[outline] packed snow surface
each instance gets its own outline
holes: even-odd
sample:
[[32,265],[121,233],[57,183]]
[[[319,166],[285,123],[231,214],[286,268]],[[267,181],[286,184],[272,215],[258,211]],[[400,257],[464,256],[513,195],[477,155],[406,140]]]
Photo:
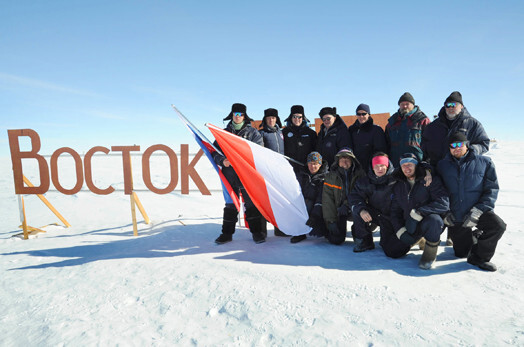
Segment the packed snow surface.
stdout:
[[[489,154],[495,162],[501,187],[495,211],[509,224],[492,261],[500,268],[496,273],[484,272],[454,257],[452,247],[446,247],[444,233],[434,269],[426,271],[417,267],[421,251],[415,248],[403,259],[389,259],[382,253],[375,233],[376,250],[353,254],[351,236],[340,246],[331,245],[325,239],[310,239],[291,245],[288,238],[274,237],[270,226],[267,243],[255,244],[246,228],[238,226],[232,243],[217,246],[213,241],[220,234],[223,200],[218,179],[205,157],[200,159],[197,170],[213,193],[205,197],[196,190],[182,196],[178,190],[165,196],[139,190],[138,195],[152,222],[147,226],[139,213],[138,237],[133,236],[129,197],[119,190],[108,196],[99,196],[85,190],[69,197],[53,190],[45,195],[71,224],[70,228],[54,225],[43,227],[46,231],[26,240],[12,236],[21,232],[17,198],[15,194],[10,158],[1,158],[0,186],[2,219],[0,231],[0,346],[71,346],[94,345],[165,346],[169,345],[226,346],[364,346],[432,346],[436,345],[479,346],[524,345],[523,295],[521,291],[524,283],[524,156],[521,143],[500,142],[493,144]],[[93,161],[93,172],[99,187],[123,187],[121,161],[102,156]],[[25,196],[28,224],[37,227],[60,221],[34,196]],[[152,179],[158,187],[166,187],[168,180],[167,158],[152,159]],[[74,179],[72,160],[59,163],[62,186],[72,188]],[[136,186],[140,188],[140,157],[133,164]],[[37,181],[35,168],[28,164],[25,175]]]

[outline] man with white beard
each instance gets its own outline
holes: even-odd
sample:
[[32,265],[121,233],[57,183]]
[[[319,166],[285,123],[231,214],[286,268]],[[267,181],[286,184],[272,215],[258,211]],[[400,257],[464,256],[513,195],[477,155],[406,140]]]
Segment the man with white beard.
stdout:
[[461,93],[457,91],[453,91],[446,99],[443,106],[439,112],[438,118],[428,125],[422,135],[421,147],[424,153],[424,159],[430,163],[435,169],[440,160],[444,158],[449,151],[447,144],[450,136],[458,132],[463,133],[466,137],[469,143],[469,148],[479,155],[488,151],[490,140],[481,123],[476,119],[470,115],[463,102]]

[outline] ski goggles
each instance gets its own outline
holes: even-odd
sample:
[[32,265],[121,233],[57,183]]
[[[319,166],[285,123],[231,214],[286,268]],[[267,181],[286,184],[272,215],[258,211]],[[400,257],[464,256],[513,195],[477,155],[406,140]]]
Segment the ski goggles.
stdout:
[[243,117],[244,115],[243,113],[239,112],[234,112],[233,115],[235,117]]
[[462,148],[462,147],[467,145],[467,141],[465,142],[455,142],[450,144],[450,148],[454,149],[457,148]]
[[449,102],[451,103],[446,103],[445,106],[447,108],[452,108],[456,107],[457,103],[455,102]]

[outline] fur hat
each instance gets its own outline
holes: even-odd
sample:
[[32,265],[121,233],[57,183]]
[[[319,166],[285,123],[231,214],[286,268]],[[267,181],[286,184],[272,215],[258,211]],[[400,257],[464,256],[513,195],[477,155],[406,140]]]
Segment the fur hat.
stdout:
[[415,100],[413,96],[408,92],[405,92],[400,98],[398,102],[398,105],[400,105],[400,103],[406,101],[412,103],[414,106],[415,104]]
[[336,107],[325,107],[321,109],[319,113],[320,118],[321,118],[325,115],[327,115],[329,114],[334,116],[335,118],[337,114],[336,111]]
[[282,125],[280,119],[278,115],[278,110],[277,110],[273,108],[269,108],[265,110],[264,111],[264,116],[260,125],[260,128],[262,128],[266,122],[266,118],[269,117],[276,117],[276,125],[277,123],[279,127],[282,128]]
[[288,125],[292,124],[292,118],[293,114],[302,114],[303,118],[303,122],[307,124],[309,121],[306,116],[305,114],[304,107],[301,105],[293,105],[290,110],[290,114],[285,120],[286,124]]
[[231,111],[226,118],[222,119],[225,121],[226,120],[230,120],[233,118],[233,114],[237,112],[243,113],[244,115],[244,121],[246,121],[251,122],[252,120],[247,114],[247,109],[246,105],[239,103],[234,103],[232,106]]

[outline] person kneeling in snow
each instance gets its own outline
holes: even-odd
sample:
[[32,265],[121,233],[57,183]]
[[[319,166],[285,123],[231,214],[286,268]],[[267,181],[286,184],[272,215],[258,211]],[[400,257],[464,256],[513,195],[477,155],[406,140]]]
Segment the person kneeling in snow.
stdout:
[[403,249],[399,249],[397,254],[387,255],[396,258],[407,254],[411,246],[417,243],[423,236],[426,240],[425,247],[418,266],[423,269],[430,269],[436,259],[438,246],[444,223],[441,217],[449,210],[449,198],[446,190],[437,176],[433,177],[432,183],[427,187],[424,182],[425,170],[418,162],[417,156],[411,153],[406,153],[400,157],[400,169],[395,170],[393,175],[397,180],[393,188],[393,198],[391,208],[391,222],[399,240],[403,242],[407,247]]
[[324,218],[328,231],[327,237],[330,243],[339,245],[345,242],[347,230],[347,221],[351,219],[348,197],[357,179],[365,175],[359,163],[351,149],[344,147],[336,154],[334,162],[325,178],[322,196],[322,209]]
[[506,230],[506,225],[502,219],[493,212],[499,189],[496,171],[493,163],[489,157],[480,155],[469,149],[469,142],[465,134],[458,132],[451,136],[448,140],[450,151],[445,158],[438,163],[438,169],[447,188],[450,193],[451,213],[444,219],[449,228],[449,234],[452,240],[455,254],[459,258],[467,257],[467,262],[487,271],[496,271],[497,267],[490,261],[494,254],[498,241]]
[[[221,166],[224,175],[234,191],[237,195],[241,192],[245,203],[246,211],[246,219],[249,225],[253,240],[257,243],[265,242],[267,235],[266,221],[253,203],[227,158],[215,151],[213,158],[216,164]],[[246,113],[247,107],[243,104],[236,103],[232,105],[232,110],[224,120],[230,120],[225,129],[225,130],[243,138],[263,146],[263,139],[259,132],[249,124],[252,120]],[[226,243],[232,241],[232,236],[235,231],[235,225],[238,220],[238,213],[234,205],[226,203],[224,210],[223,217],[222,233],[214,242],[220,244]],[[218,147],[216,141],[214,146]]]
[[[322,193],[324,181],[327,171],[327,163],[323,161],[322,156],[317,152],[311,152],[307,157],[307,169],[304,169],[298,174],[297,178],[301,187],[309,217],[309,218],[306,224],[312,228],[310,235],[323,237],[328,234],[324,223],[322,211]],[[307,238],[305,234],[303,235],[293,236],[290,241],[292,243],[297,243]]]
[[387,255],[391,248],[407,248],[392,232],[392,227],[389,218],[391,203],[391,195],[393,186],[396,182],[392,175],[394,168],[387,155],[382,152],[377,152],[372,156],[367,175],[357,180],[354,188],[349,196],[349,202],[351,206],[353,218],[353,223],[352,232],[354,240],[353,252],[362,252],[374,249],[375,247],[372,234],[372,223],[380,226],[381,238],[380,244]]

